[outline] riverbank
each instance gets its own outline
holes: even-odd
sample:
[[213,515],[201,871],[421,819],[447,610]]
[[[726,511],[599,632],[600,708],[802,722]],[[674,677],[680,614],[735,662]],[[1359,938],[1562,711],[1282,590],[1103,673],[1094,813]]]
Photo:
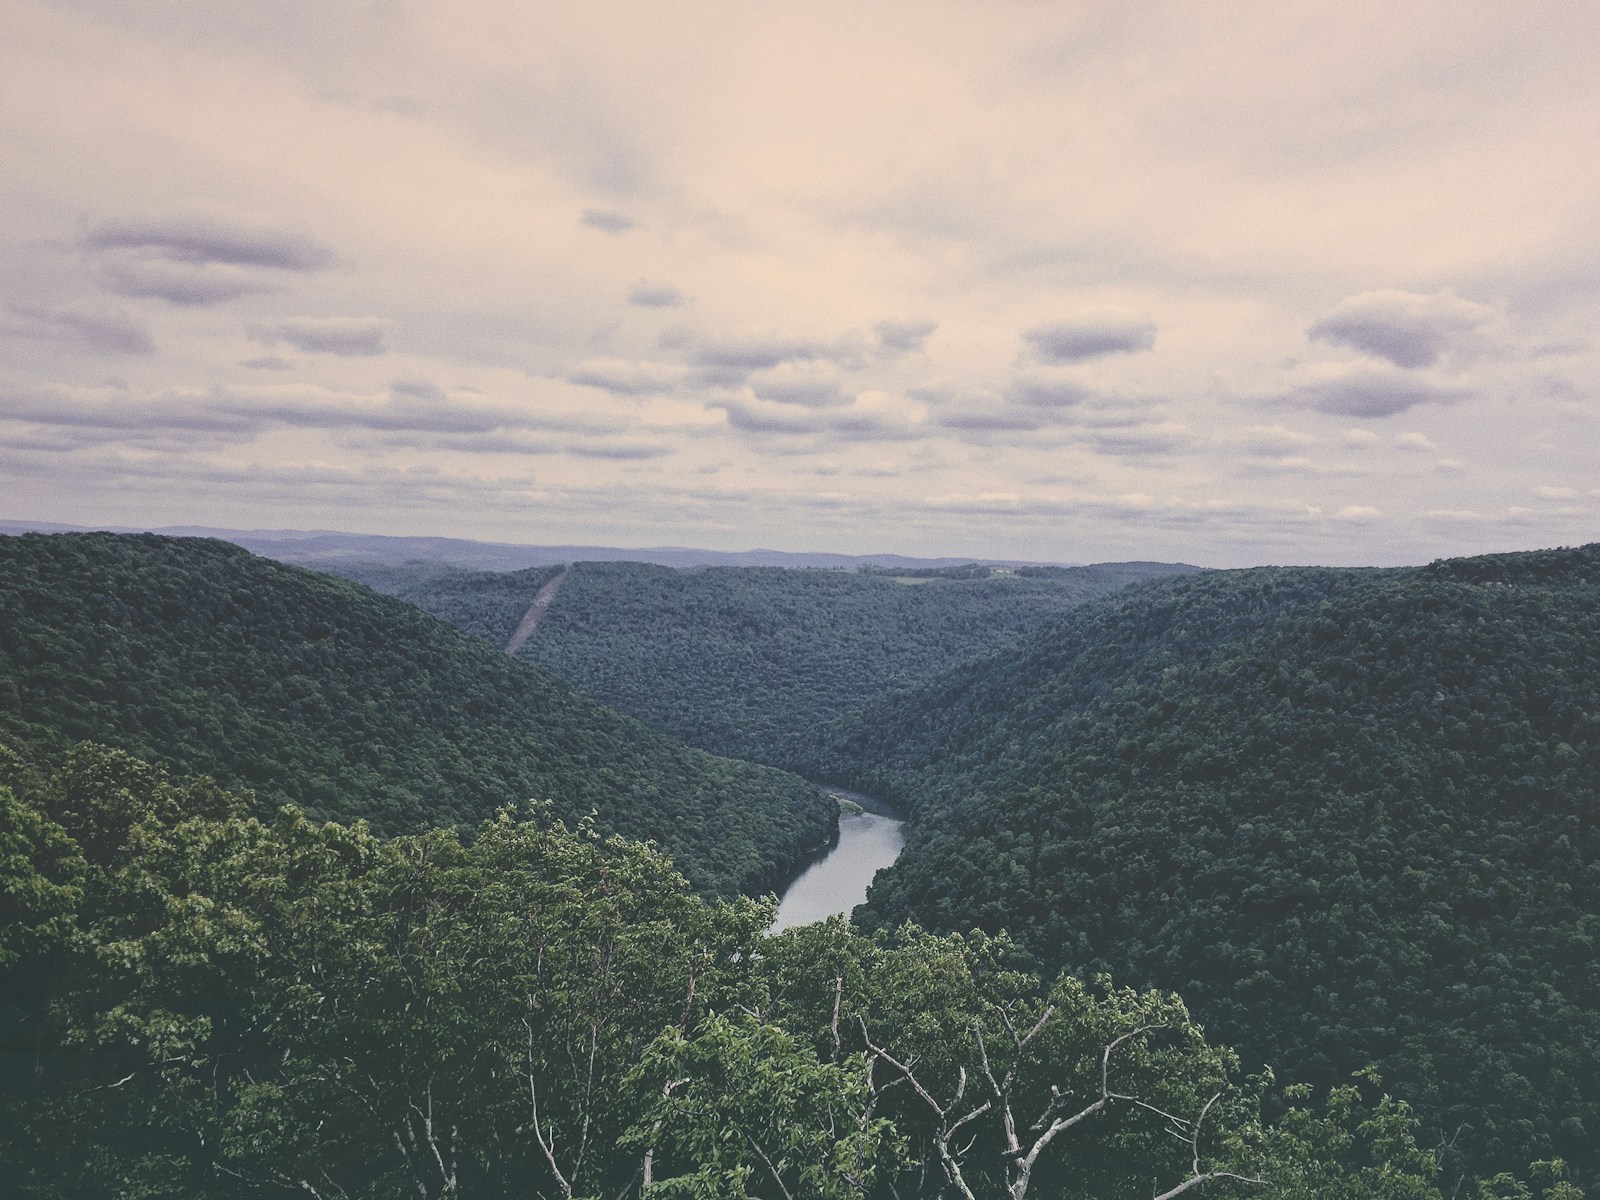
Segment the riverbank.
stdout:
[[819,921],[838,914],[848,915],[864,900],[875,873],[894,862],[905,842],[904,819],[897,810],[879,799],[845,789],[825,785],[821,788],[842,806],[835,843],[812,856],[782,892],[773,930]]
[[903,811],[881,799],[833,785],[818,785],[823,792],[839,801],[843,811],[849,811],[846,805],[854,805],[865,812],[903,822],[908,819],[908,815]]

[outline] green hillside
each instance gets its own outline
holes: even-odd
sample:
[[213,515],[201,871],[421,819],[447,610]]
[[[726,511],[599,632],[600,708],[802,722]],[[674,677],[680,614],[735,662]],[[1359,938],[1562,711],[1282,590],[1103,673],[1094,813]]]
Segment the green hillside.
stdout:
[[833,803],[795,777],[687,749],[574,692],[570,687],[406,605],[340,579],[264,560],[226,543],[149,535],[69,534],[0,538],[0,738],[22,746],[58,747],[91,738],[185,773],[209,774],[228,787],[251,789],[265,809],[290,801],[319,816],[368,820],[384,834],[481,820],[506,803],[548,798],[569,818],[596,810],[601,829],[659,841],[697,885],[723,892],[772,888],[802,853],[827,838],[836,815]]
[[[923,681],[956,662],[1003,646],[1040,621],[1138,579],[1194,569],[1142,562],[1075,568],[1025,568],[1002,574],[981,566],[934,569],[845,571],[723,566],[688,571],[637,563],[577,563],[522,654],[567,680],[580,690],[681,740],[716,753],[787,766],[793,755],[792,740],[843,713],[875,703],[891,690]],[[503,647],[541,586],[555,574],[551,568],[498,574],[353,564],[334,568],[408,601]]]
[[900,861],[877,881],[863,917],[879,927],[913,916],[937,929],[1011,929],[1045,965],[1179,990],[1214,1035],[1296,1079],[1328,1083],[1355,1062],[1373,1061],[1421,1111],[1427,1133],[1459,1169],[1561,1154],[1589,1175],[1600,1168],[1600,780],[1600,546],[1466,560],[1401,571],[1254,570],[1159,582],[1069,613],[1023,644],[880,708],[869,724],[815,739],[808,768],[912,806],[918,824]]

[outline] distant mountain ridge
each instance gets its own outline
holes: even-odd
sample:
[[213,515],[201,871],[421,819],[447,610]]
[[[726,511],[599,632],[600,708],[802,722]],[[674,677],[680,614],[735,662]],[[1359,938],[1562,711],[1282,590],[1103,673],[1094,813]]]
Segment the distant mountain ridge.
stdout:
[[148,532],[177,537],[206,537],[232,542],[262,556],[313,567],[334,560],[353,560],[385,565],[426,562],[484,571],[506,571],[579,562],[639,562],[679,568],[721,565],[851,569],[862,566],[915,569],[948,567],[976,563],[1033,566],[1074,565],[963,557],[921,558],[890,553],[855,555],[828,552],[796,552],[760,549],[730,552],[681,547],[627,548],[579,545],[540,545],[492,542],[443,537],[358,534],[323,530],[238,530],[200,526],[142,527],[85,526],[6,520],[0,522],[0,534],[106,531],[118,533]]

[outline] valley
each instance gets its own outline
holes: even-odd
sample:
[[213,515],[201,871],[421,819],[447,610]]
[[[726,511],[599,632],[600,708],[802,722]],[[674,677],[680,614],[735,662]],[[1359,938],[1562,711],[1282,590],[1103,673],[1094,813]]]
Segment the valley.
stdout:
[[[73,1122],[151,1130],[100,1086],[129,1073],[145,1100],[204,1097],[166,1153],[188,1162],[185,1137],[212,1139],[229,1170],[288,1170],[298,1153],[362,1180],[361,1147],[411,1120],[383,1106],[433,1078],[487,1072],[450,1100],[484,1176],[581,1170],[626,1193],[627,1154],[597,1149],[592,1167],[516,1143],[496,1090],[541,1077],[619,1147],[700,1136],[650,1099],[652,1069],[702,1081],[715,1111],[758,1083],[713,1083],[759,1043],[829,1103],[889,1113],[906,1139],[851,1142],[885,1190],[914,1170],[953,1178],[951,1118],[910,1103],[911,1054],[947,1088],[1011,1035],[1010,1069],[1037,1091],[1076,1054],[1106,1055],[1136,1011],[1183,1038],[1130,1050],[1129,1068],[1193,1132],[1209,1087],[1230,1098],[1207,1181],[1258,1170],[1272,1185],[1207,1184],[1216,1195],[1436,1196],[1539,1166],[1544,1195],[1569,1198],[1598,1168],[1591,1135],[1600,1120],[1600,546],[1440,561],[1421,568],[1197,570],[1148,564],[1003,570],[974,566],[834,570],[577,562],[501,572],[341,562],[335,575],[274,563],[222,542],[143,535],[62,534],[0,538],[0,787],[5,798],[7,1037],[95,1048],[39,1070],[51,1102],[20,1123],[37,1157]],[[1136,1105],[1026,1186],[1132,1196],[1124,1149],[1148,1138]],[[397,1020],[362,980],[391,978],[427,999],[436,1048],[394,1032],[395,1059],[329,1008]],[[960,1169],[992,1190],[1019,1186],[993,1107],[1019,1100],[996,1075]],[[552,1066],[591,1017],[605,1026],[613,1110],[585,1109],[584,1084]],[[288,1129],[330,1103],[351,1140],[314,1149],[224,1138],[257,1123],[268,1096]],[[390,1080],[365,1115],[305,1090],[329,1054]],[[507,1032],[540,994],[547,1045],[520,1067]],[[1046,1070],[1017,1029],[1076,1012]],[[14,1115],[35,1109],[25,1071],[1,1092]],[[403,1155],[361,1185],[380,1190],[417,1166]],[[564,946],[566,970],[518,957],[541,945]],[[1188,1160],[1147,1146],[1179,1187]],[[173,1021],[168,1065],[140,1065]],[[207,1061],[248,1073],[203,1083]]]

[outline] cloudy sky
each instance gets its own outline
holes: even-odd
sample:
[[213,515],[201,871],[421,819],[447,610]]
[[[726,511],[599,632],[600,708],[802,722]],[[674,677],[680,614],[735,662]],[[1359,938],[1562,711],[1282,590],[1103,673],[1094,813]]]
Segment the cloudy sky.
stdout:
[[0,517],[84,523],[339,529],[525,541],[967,555],[1059,561],[1158,558],[1225,566],[1269,562],[1383,563],[1596,540],[1600,507],[1600,6],[1586,0],[1131,3],[760,0],[574,4],[535,0],[0,0]]

